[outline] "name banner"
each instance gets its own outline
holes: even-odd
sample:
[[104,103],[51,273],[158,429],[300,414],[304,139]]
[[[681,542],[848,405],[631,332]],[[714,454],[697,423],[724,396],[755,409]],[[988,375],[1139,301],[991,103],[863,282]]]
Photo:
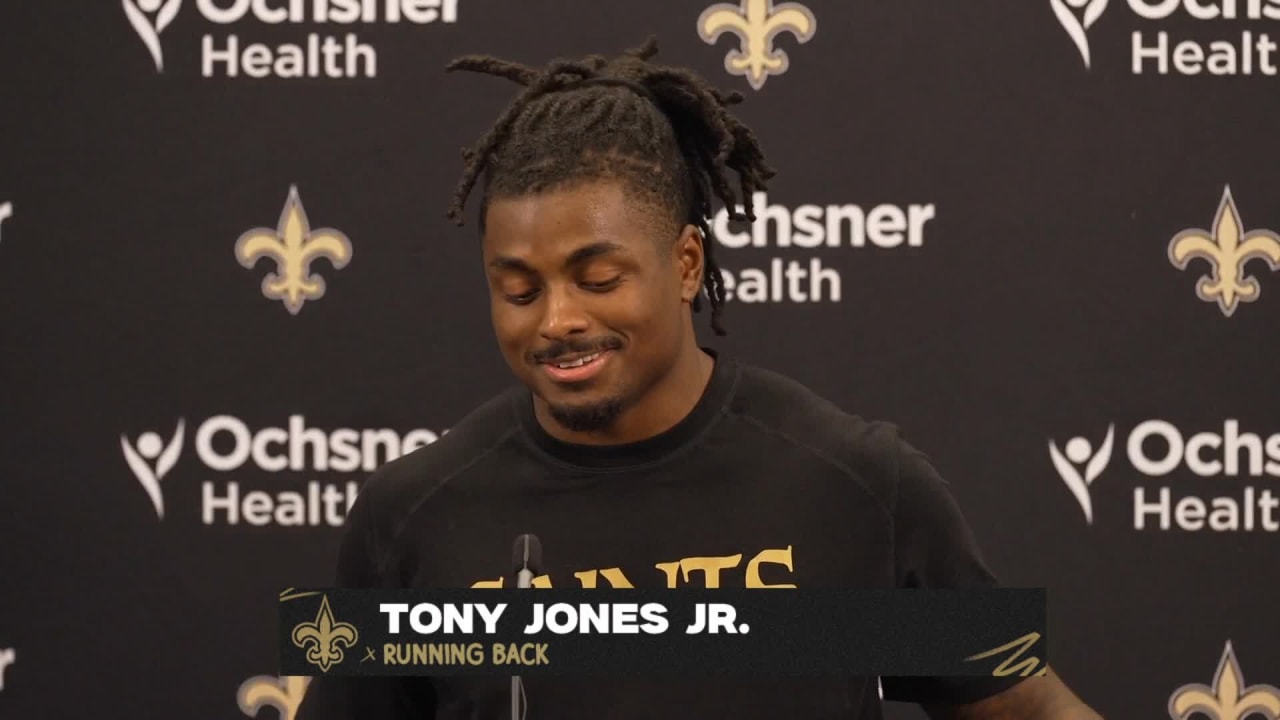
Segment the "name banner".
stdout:
[[727,589],[642,590],[562,589],[511,590],[491,589],[374,590],[290,588],[280,595],[280,672],[284,675],[396,676],[609,674],[626,672],[987,676],[1044,674],[1047,663],[1047,591],[1002,588],[929,590]]

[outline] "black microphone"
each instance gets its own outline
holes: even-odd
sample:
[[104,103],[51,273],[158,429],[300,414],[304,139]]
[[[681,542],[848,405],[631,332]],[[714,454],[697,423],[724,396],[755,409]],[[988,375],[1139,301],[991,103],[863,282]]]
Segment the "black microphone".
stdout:
[[[516,538],[513,549],[513,566],[516,576],[516,587],[520,589],[532,588],[532,580],[542,573],[542,546],[536,535],[524,534]],[[511,682],[511,720],[522,720],[521,705],[520,699],[523,694],[523,684],[520,676],[513,676]],[[523,707],[527,712],[527,697]]]

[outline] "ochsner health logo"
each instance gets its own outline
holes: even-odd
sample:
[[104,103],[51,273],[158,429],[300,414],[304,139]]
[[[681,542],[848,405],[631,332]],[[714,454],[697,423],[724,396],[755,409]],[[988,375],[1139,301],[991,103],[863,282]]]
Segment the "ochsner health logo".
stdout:
[[[5,220],[7,220],[13,216],[13,207],[11,202],[5,202],[0,204],[0,226],[2,226]],[[0,240],[3,240],[2,227],[0,227]]]
[[1052,461],[1059,474],[1080,505],[1088,524],[1092,524],[1093,520],[1092,504],[1089,487],[1107,467],[1111,458],[1115,426],[1111,425],[1097,452],[1093,451],[1090,441],[1083,437],[1074,437],[1065,444],[1065,453],[1059,449],[1053,441],[1048,442]]
[[165,443],[156,433],[148,431],[142,434],[134,446],[125,435],[120,436],[122,449],[128,465],[152,501],[158,518],[164,519],[164,505],[160,482],[176,464],[181,453],[184,433],[184,421],[179,420],[174,435]]
[[159,36],[171,23],[180,9],[183,0],[122,0],[123,7],[129,21],[152,56],[157,72],[163,72],[164,66],[163,50],[160,44]]
[[16,653],[16,649],[12,648],[0,648],[0,691],[5,690],[5,675],[6,669],[15,664],[17,660]]
[[1087,31],[1098,19],[1106,9],[1108,0],[1050,0],[1050,4],[1054,12],[1080,53],[1086,68],[1092,66]]
[[[457,23],[457,0],[189,0],[211,31],[218,27],[235,26],[238,32],[206,32],[201,36],[200,55],[201,75],[206,78],[219,77],[339,79],[376,78],[379,73],[377,48],[353,32],[333,33],[323,32],[334,25],[370,27],[378,25]],[[127,17],[151,55],[158,72],[164,72],[166,56],[161,46],[160,35],[172,23],[182,7],[182,0],[121,0]],[[300,28],[292,42],[272,43],[253,42],[254,27],[292,26]]]
[[[427,429],[414,429],[403,435],[388,428],[339,428],[328,430],[311,426],[302,415],[294,414],[281,426],[255,427],[232,415],[218,415],[194,424],[180,418],[167,438],[154,431],[142,432],[134,443],[124,434],[120,439],[124,460],[151,501],[158,520],[185,514],[166,505],[166,495],[175,487],[173,475],[200,480],[200,515],[205,525],[341,526],[359,491],[360,480],[381,465],[438,440],[439,434]],[[182,457],[189,427],[194,427],[192,447],[202,469],[176,469]]]
[[[1124,454],[1131,472],[1120,471],[1113,462],[1116,425],[1111,423],[1096,449],[1087,437],[1073,437],[1060,449],[1056,441],[1048,442],[1049,457],[1060,477],[1080,505],[1087,523],[1093,525],[1097,515],[1092,486],[1106,473],[1116,479],[1126,476],[1137,483],[1133,489],[1133,525],[1134,529],[1240,531],[1280,532],[1280,493],[1272,486],[1280,476],[1280,432],[1265,434],[1242,429],[1240,421],[1231,418],[1212,428],[1183,429],[1166,420],[1149,419],[1135,425],[1124,441]],[[1195,484],[1199,479],[1215,479],[1209,486]],[[1200,487],[1213,487],[1212,495],[1201,494]],[[1163,481],[1153,486],[1152,479]]]
[[[1277,76],[1280,72],[1276,60],[1277,43],[1268,31],[1273,26],[1262,22],[1280,20],[1280,0],[1113,0],[1114,6],[1127,5],[1134,28],[1130,32],[1130,73],[1135,75]],[[1086,68],[1096,66],[1100,47],[1089,44],[1087,32],[1106,10],[1107,0],[1048,0],[1053,12],[1076,46]],[[1188,21],[1202,24],[1205,31],[1196,30],[1191,37],[1176,37]]]

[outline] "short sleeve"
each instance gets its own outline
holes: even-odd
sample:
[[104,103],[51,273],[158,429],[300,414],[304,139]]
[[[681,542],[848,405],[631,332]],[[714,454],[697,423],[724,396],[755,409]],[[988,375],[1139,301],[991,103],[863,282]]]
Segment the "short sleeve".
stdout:
[[[924,453],[899,440],[897,452],[898,482],[893,512],[895,527],[895,569],[897,586],[907,588],[952,588],[996,586],[998,581],[983,559],[976,539],[948,485]],[[881,680],[885,700],[923,704],[959,705],[978,701],[1016,685],[1024,679],[1020,677],[994,678],[962,677],[907,677],[885,676]]]
[[[434,716],[434,695],[429,678],[322,676],[312,677],[295,715],[295,720],[363,720],[374,718],[381,720],[431,720]],[[373,488],[377,476],[376,472],[353,503],[344,526],[336,562],[335,587],[348,588],[373,588],[387,585],[381,571],[382,562]]]

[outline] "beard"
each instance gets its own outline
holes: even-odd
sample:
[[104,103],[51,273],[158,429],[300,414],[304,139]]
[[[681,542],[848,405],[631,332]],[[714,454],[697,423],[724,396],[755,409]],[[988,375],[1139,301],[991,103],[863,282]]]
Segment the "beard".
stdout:
[[548,403],[549,412],[556,422],[568,430],[575,432],[595,432],[605,430],[613,423],[626,407],[625,401],[620,397],[612,397],[592,402],[573,404],[560,404]]

